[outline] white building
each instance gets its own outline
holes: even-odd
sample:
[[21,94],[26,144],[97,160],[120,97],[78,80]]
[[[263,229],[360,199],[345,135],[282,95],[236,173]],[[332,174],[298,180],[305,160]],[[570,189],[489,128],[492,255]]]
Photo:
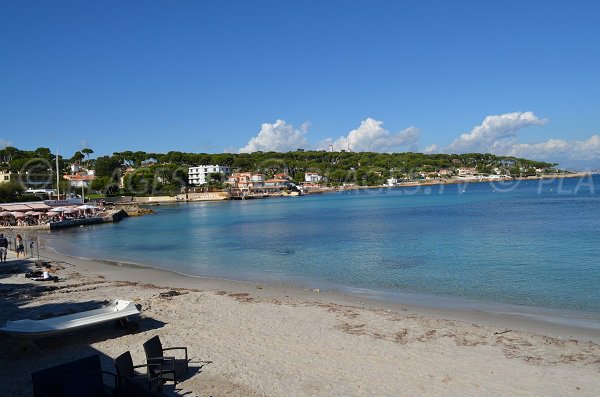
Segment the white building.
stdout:
[[95,177],[94,175],[89,175],[81,173],[80,174],[72,175],[63,175],[63,178],[70,181],[70,185],[71,187],[80,188],[82,187],[89,188]]
[[322,176],[316,173],[308,172],[306,172],[305,175],[305,182],[315,183],[319,183],[322,179]]
[[474,177],[474,176],[477,172],[478,171],[474,168],[459,168],[458,171],[458,176],[461,177],[465,178]]
[[226,176],[231,173],[231,168],[227,166],[213,165],[201,165],[196,167],[189,167],[188,172],[188,183],[191,185],[202,185],[207,183],[206,179],[210,173],[218,173],[222,174]]
[[7,170],[0,170],[0,183],[7,183],[13,181],[11,180],[16,180],[16,179],[18,175],[17,174]]

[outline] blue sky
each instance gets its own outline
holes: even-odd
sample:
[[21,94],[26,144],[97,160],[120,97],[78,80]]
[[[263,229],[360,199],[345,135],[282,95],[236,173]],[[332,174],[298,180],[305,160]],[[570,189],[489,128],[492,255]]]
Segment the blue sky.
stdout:
[[558,161],[565,165],[600,165],[600,2],[590,1],[278,1],[35,1],[3,1],[0,7],[0,144],[30,149],[45,145],[69,156],[86,145],[98,155],[127,150],[208,152],[329,148],[358,150],[450,152],[485,151]]

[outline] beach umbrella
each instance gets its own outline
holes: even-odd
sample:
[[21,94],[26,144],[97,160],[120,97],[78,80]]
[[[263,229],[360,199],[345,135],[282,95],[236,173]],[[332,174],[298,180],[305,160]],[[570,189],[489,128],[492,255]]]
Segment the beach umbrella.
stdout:
[[48,212],[46,212],[45,215],[50,216],[56,216],[60,214],[58,212],[50,211]]
[[99,209],[99,207],[93,205],[86,204],[82,205],[75,208],[82,210],[95,209]]
[[51,211],[56,212],[64,212],[71,209],[71,207],[55,207],[51,209],[53,210]]
[[78,212],[78,210],[74,208],[69,208],[67,209],[63,212],[67,214],[71,214],[77,212]]
[[36,216],[40,214],[39,212],[35,211],[29,211],[25,212],[25,215],[28,216]]
[[0,211],[0,217],[13,217],[14,215],[10,212],[6,211],[2,211],[1,213]]
[[25,214],[20,212],[12,212],[12,215],[16,218],[24,218],[25,216]]

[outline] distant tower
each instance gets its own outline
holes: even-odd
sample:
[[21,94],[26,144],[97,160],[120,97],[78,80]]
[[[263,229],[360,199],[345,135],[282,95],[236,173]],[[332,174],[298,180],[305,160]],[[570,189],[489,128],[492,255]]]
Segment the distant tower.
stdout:
[[333,152],[333,144],[330,144],[329,147],[329,151],[332,152]]
[[351,152],[351,148],[350,147],[349,142],[347,142],[347,151],[350,152]]

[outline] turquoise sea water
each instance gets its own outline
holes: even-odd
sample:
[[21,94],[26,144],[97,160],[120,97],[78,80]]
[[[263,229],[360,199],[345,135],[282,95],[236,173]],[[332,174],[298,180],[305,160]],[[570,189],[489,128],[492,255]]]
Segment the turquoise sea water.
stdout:
[[600,313],[600,176],[552,181],[523,181],[504,184],[485,183],[346,192],[290,198],[181,204],[155,207],[156,215],[127,219],[119,223],[54,232],[48,236],[48,245],[60,252],[77,256],[145,264],[193,275],[262,282],[282,282],[313,288],[333,288],[391,297],[403,295],[466,299],[477,302],[500,303]]

